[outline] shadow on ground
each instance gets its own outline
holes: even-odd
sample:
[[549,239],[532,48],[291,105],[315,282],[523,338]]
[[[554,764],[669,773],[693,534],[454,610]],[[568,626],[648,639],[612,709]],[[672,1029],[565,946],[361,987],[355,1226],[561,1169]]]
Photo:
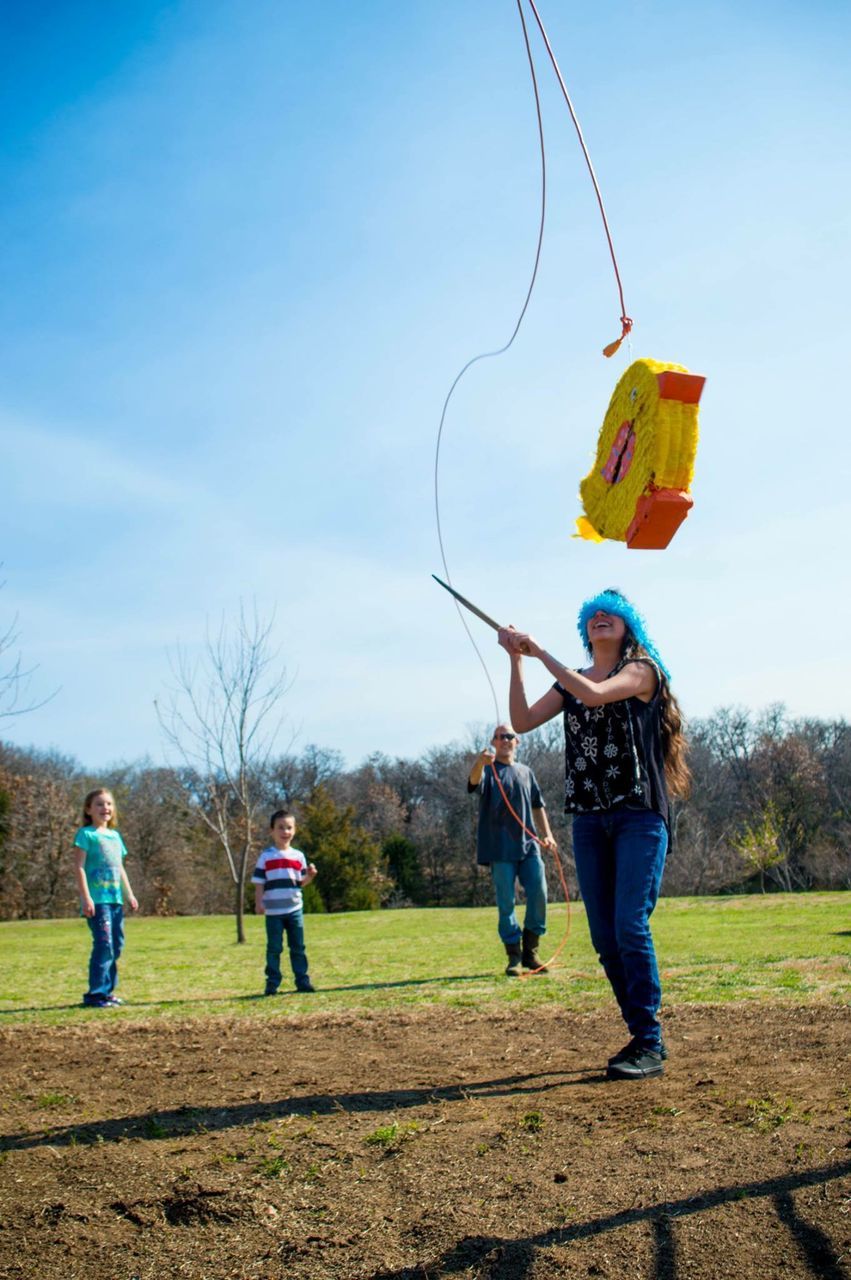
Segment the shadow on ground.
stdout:
[[0,1151],[45,1146],[80,1145],[121,1141],[129,1138],[169,1139],[199,1132],[215,1132],[296,1115],[310,1117],[342,1112],[357,1113],[382,1113],[440,1103],[540,1094],[573,1085],[606,1084],[605,1076],[597,1066],[567,1072],[546,1072],[514,1075],[464,1084],[426,1088],[371,1091],[301,1096],[268,1103],[254,1102],[225,1107],[183,1107],[167,1110],[151,1111],[103,1121],[45,1129],[39,1133],[19,1133],[0,1137]]
[[[336,994],[348,992],[388,990],[443,984],[465,983],[493,979],[494,973],[489,971],[477,974],[436,976],[422,979],[409,979],[387,982],[370,982],[332,987],[326,986],[317,987],[316,994]],[[219,1004],[229,1002],[250,1002],[267,999],[261,991],[237,995],[216,995],[173,1000],[132,1001],[122,1006],[125,1011],[131,1012],[137,1009],[149,1009],[188,1005]],[[45,1005],[0,1009],[0,1017],[10,1018],[24,1014],[54,1012],[88,1008],[80,1002],[72,1004]],[[275,999],[291,998],[305,994],[292,990],[276,992]],[[106,1009],[91,1010],[99,1016],[109,1017],[116,1010]]]
[[811,1274],[819,1280],[849,1280],[849,1273],[827,1236],[799,1214],[792,1198],[793,1191],[823,1185],[851,1173],[851,1159],[840,1164],[764,1180],[721,1187],[684,1199],[617,1213],[519,1239],[492,1237],[465,1237],[438,1257],[416,1267],[377,1272],[371,1280],[422,1280],[423,1276],[486,1275],[503,1280],[521,1280],[532,1275],[538,1250],[598,1236],[638,1223],[649,1223],[653,1234],[654,1250],[653,1280],[689,1280],[679,1265],[676,1235],[677,1220],[745,1199],[771,1198],[777,1217],[784,1223]]

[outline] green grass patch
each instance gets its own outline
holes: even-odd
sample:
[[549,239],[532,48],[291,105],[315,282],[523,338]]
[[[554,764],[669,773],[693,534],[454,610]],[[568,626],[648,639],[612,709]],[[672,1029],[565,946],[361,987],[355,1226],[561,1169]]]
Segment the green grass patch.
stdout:
[[800,1120],[804,1118],[796,1112],[795,1106],[791,1099],[779,1099],[773,1095],[756,1099],[748,1099],[746,1105],[748,1111],[747,1126],[760,1133],[769,1133],[791,1120],[796,1119]]
[[[399,1008],[432,1005],[469,1008],[508,1004],[520,1010],[550,1003],[582,1011],[609,1002],[610,992],[592,950],[581,905],[572,905],[570,938],[552,973],[525,979],[506,979],[494,908],[380,911],[306,916],[306,943],[316,995],[284,991],[272,1000],[262,998],[265,937],[262,918],[246,919],[247,944],[238,946],[230,917],[128,918],[125,953],[120,962],[122,1009],[98,1010],[81,1008],[91,937],[82,919],[1,923],[0,929],[0,1024],[113,1022],[128,1019],[222,1015],[264,1018],[334,1010]],[[841,1002],[851,999],[851,965],[848,932],[851,927],[851,892],[661,900],[652,919],[666,1003],[717,1003],[726,1001]],[[565,933],[566,908],[558,903],[550,909],[550,929],[541,948],[548,959]]]
[[543,1127],[543,1117],[540,1111],[535,1110],[527,1113],[522,1116],[520,1120],[521,1127],[530,1133],[539,1133]]
[[291,1165],[283,1155],[276,1155],[264,1159],[260,1167],[260,1172],[262,1176],[269,1178],[278,1178],[290,1171]]
[[421,1125],[416,1120],[401,1125],[395,1122],[377,1128],[363,1139],[367,1145],[377,1146],[388,1151],[398,1149],[402,1143],[411,1139],[421,1130]]
[[46,1109],[64,1107],[74,1104],[77,1100],[74,1095],[56,1091],[47,1091],[38,1096],[35,1104],[38,1109]]
[[394,1122],[388,1125],[380,1126],[364,1138],[364,1142],[368,1144],[388,1148],[396,1142],[399,1132],[399,1128],[398,1123]]

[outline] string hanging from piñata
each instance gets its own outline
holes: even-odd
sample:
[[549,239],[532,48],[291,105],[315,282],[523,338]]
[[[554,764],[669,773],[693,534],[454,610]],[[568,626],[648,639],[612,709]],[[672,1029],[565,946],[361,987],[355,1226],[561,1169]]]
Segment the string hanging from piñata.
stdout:
[[[630,366],[615,389],[600,435],[594,468],[579,487],[586,514],[577,521],[578,535],[591,541],[624,540],[631,549],[666,547],[693,503],[689,493],[697,441],[697,406],[705,379],[688,373],[682,366],[641,359]],[[534,0],[528,0],[565,99],[594,188],[616,279],[621,310],[621,337],[605,346],[603,354],[612,357],[633,329],[633,320],[627,315],[621,278],[601,191],[571,98]]]
[[615,388],[599,435],[594,465],[579,487],[585,514],[577,519],[577,535],[590,541],[615,540],[625,542],[630,549],[665,549],[694,503],[690,495],[698,438],[698,405],[706,378],[689,372],[682,366],[642,358],[629,366]]

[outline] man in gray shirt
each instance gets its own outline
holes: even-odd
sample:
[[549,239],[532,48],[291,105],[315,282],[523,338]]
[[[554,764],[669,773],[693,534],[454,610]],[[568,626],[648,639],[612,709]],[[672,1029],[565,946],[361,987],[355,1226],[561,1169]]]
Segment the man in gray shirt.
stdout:
[[[537,952],[538,939],[546,932],[547,891],[544,867],[538,843],[529,832],[538,835],[537,822],[543,835],[539,844],[553,852],[557,849],[539,787],[531,768],[515,762],[518,738],[510,725],[502,724],[494,732],[491,748],[483,750],[473,763],[468,780],[468,792],[480,794],[477,837],[477,860],[480,865],[490,865],[498,911],[498,932],[508,955],[507,976],[519,976],[522,968],[545,971]],[[522,932],[515,913],[515,885],[519,880],[526,897],[524,927]]]

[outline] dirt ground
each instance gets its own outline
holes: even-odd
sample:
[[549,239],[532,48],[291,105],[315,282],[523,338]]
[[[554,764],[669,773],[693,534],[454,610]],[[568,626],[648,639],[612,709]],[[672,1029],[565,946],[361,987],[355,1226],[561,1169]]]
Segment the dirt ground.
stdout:
[[98,1280],[367,1277],[377,1280],[436,1280],[440,1277],[540,1280],[578,1276],[700,1280],[851,1276],[851,1018],[844,1008],[735,1006],[671,1009],[665,1014],[670,1057],[665,1078],[638,1083],[607,1083],[600,1066],[624,1039],[613,1013],[574,1015],[550,1009],[528,1014],[436,1010],[399,1014],[285,1016],[278,1019],[139,1023],[103,1020],[62,1028],[6,1028],[0,1034],[3,1086],[0,1149],[0,1275]]

